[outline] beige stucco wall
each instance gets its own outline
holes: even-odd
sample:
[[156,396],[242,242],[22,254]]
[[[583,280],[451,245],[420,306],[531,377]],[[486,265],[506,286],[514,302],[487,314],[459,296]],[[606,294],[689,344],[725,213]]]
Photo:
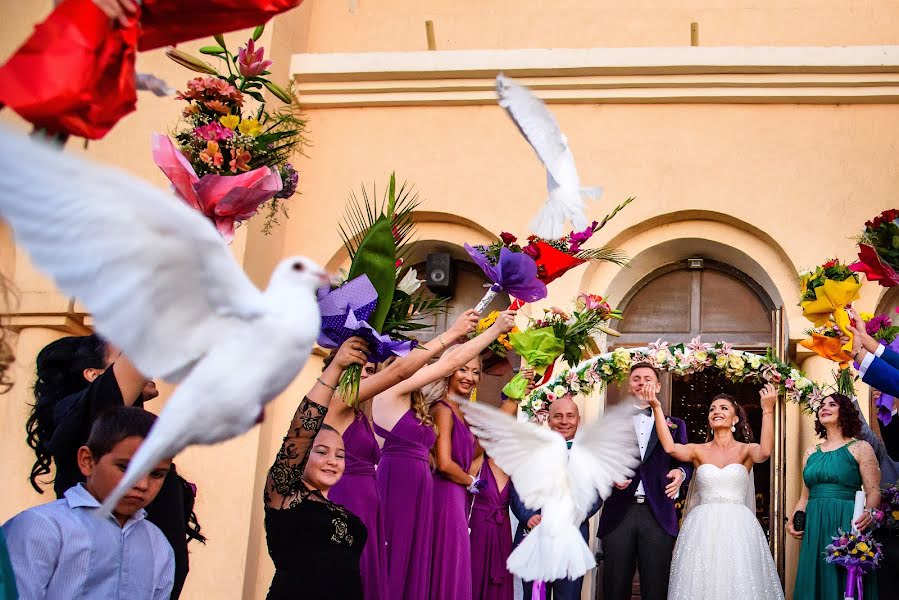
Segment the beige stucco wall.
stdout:
[[[718,103],[712,99],[698,104],[557,103],[552,108],[568,137],[585,184],[603,184],[604,199],[590,207],[592,217],[600,217],[628,195],[638,198],[599,235],[601,243],[612,241],[637,258],[631,271],[603,265],[568,274],[552,286],[549,302],[563,303],[581,288],[620,299],[639,278],[665,262],[701,251],[742,268],[787,307],[787,325],[794,341],[807,326],[795,306],[798,287],[792,273],[831,256],[852,257],[853,238],[866,218],[893,205],[899,176],[896,163],[899,116],[893,99],[869,105]],[[291,56],[308,53],[424,50],[424,20],[434,20],[439,50],[484,50],[484,55],[517,48],[668,46],[689,44],[689,22],[699,21],[702,46],[899,45],[899,4],[884,1],[618,2],[529,1],[453,2],[405,0],[307,0],[300,9],[274,20],[262,40],[278,61],[276,75],[287,80]],[[498,106],[460,103],[450,106],[319,108],[308,111],[311,145],[298,163],[301,194],[294,199],[290,219],[270,237],[262,237],[255,226],[242,229],[232,248],[256,282],[263,286],[274,261],[301,252],[334,269],[345,260],[335,228],[348,192],[375,181],[382,187],[390,170],[415,183],[422,196],[422,239],[485,242],[487,232],[506,230],[522,233],[544,198],[544,175],[530,149]],[[263,598],[273,570],[265,549],[260,498],[262,480],[296,404],[321,364],[315,357],[289,390],[271,405],[264,423],[243,437],[213,448],[191,448],[178,458],[179,469],[199,486],[198,512],[210,542],[206,547],[192,546],[192,567],[185,598]],[[23,440],[35,353],[61,334],[83,331],[84,312],[37,274],[4,232],[0,242],[0,266],[20,291],[15,317],[18,385],[0,404],[0,520],[50,497],[36,495],[25,480],[32,460]],[[138,111],[125,119],[105,140],[90,144],[87,153],[164,186],[166,181],[150,159],[149,135],[174,125],[179,109],[175,102],[141,94]],[[0,55],[6,56],[47,11],[50,3],[1,1]],[[799,496],[798,460],[809,439],[809,419],[788,407],[787,507]],[[138,69],[150,71],[179,86],[191,76],[157,51],[140,56]],[[865,286],[860,309],[872,310],[881,294],[879,288]],[[802,365],[819,378],[827,379],[830,367],[809,359]],[[793,573],[796,547],[788,540],[788,573]],[[246,37],[235,33],[228,38],[233,45]],[[21,125],[5,110],[0,118]]]

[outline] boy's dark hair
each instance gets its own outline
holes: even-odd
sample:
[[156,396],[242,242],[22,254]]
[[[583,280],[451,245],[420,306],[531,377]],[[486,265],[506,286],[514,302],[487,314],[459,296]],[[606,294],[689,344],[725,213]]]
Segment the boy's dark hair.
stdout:
[[660,374],[658,370],[651,364],[647,362],[640,362],[633,364],[630,368],[629,375],[633,373],[636,369],[648,369],[652,371],[655,375],[657,381],[660,381]]
[[124,406],[111,409],[101,414],[94,422],[86,445],[91,452],[94,461],[98,461],[107,454],[120,442],[129,437],[137,437],[146,438],[156,419],[155,415],[141,408]]

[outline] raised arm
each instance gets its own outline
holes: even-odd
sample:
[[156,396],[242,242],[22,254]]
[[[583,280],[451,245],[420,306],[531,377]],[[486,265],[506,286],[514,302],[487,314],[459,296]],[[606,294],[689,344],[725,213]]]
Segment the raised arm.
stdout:
[[655,426],[659,442],[665,451],[673,458],[679,461],[691,463],[696,460],[695,444],[682,444],[676,443],[672,436],[660,403],[652,386],[644,386],[640,393],[644,400],[648,402],[653,411]]
[[448,376],[477,356],[493,341],[500,335],[509,331],[514,327],[515,311],[503,311],[497,318],[493,325],[479,335],[460,346],[459,349],[448,355],[445,355],[435,363],[423,367],[412,376],[390,389],[390,394],[398,396],[408,394],[438,380]]
[[848,447],[858,463],[866,498],[865,506],[867,510],[854,522],[859,531],[864,531],[873,525],[870,509],[880,508],[881,499],[880,488],[881,475],[879,465],[873,449],[869,443],[864,441],[859,441]]
[[[796,512],[801,511],[805,511],[809,497],[809,490],[806,485],[803,476],[803,488],[799,499],[796,504],[792,513],[790,515],[786,527],[787,532],[793,537],[801,540],[805,532],[795,530],[793,523]],[[808,459],[815,450],[815,446],[811,445],[806,451],[803,459],[802,472],[804,472]]]
[[768,460],[773,449],[774,441],[774,427],[773,416],[775,404],[777,400],[777,389],[770,383],[765,385],[759,393],[760,397],[760,403],[762,407],[762,419],[760,443],[751,445],[749,453],[751,458],[754,463],[760,463]]
[[[294,416],[274,463],[268,473],[264,490],[264,502],[267,507],[278,509],[290,508],[305,499],[306,489],[302,482],[302,477],[312,444],[323,422],[341,373],[351,364],[365,365],[366,356],[363,351],[355,349],[356,343],[345,343],[340,348],[334,358],[301,402]],[[361,342],[360,338],[350,338]]]
[[450,346],[476,329],[478,321],[478,313],[471,309],[461,315],[447,331],[428,342],[413,349],[407,356],[397,359],[387,367],[363,380],[360,385],[359,394],[359,403],[370,400],[375,396],[407,379],[417,372],[433,358]]

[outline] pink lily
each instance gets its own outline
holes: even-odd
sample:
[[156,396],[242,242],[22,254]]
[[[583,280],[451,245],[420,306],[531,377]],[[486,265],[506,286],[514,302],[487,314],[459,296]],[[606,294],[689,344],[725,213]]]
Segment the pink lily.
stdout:
[[258,50],[255,49],[254,40],[250,39],[247,44],[246,48],[239,48],[238,53],[238,70],[243,77],[256,77],[261,75],[273,62],[272,60],[263,60],[264,48],[260,46]]

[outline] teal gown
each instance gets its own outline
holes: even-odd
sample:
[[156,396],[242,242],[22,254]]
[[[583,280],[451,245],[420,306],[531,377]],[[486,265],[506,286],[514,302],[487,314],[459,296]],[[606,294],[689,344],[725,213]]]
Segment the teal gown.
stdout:
[[[847,572],[843,566],[826,563],[824,557],[825,547],[830,543],[840,527],[845,533],[850,531],[854,505],[855,492],[861,489],[862,481],[859,466],[848,447],[858,440],[853,440],[834,451],[822,451],[819,444],[808,459],[803,474],[804,481],[809,490],[809,499],[806,509],[806,524],[800,552],[793,600],[843,600]],[[864,575],[864,600],[877,600],[876,575]]]

